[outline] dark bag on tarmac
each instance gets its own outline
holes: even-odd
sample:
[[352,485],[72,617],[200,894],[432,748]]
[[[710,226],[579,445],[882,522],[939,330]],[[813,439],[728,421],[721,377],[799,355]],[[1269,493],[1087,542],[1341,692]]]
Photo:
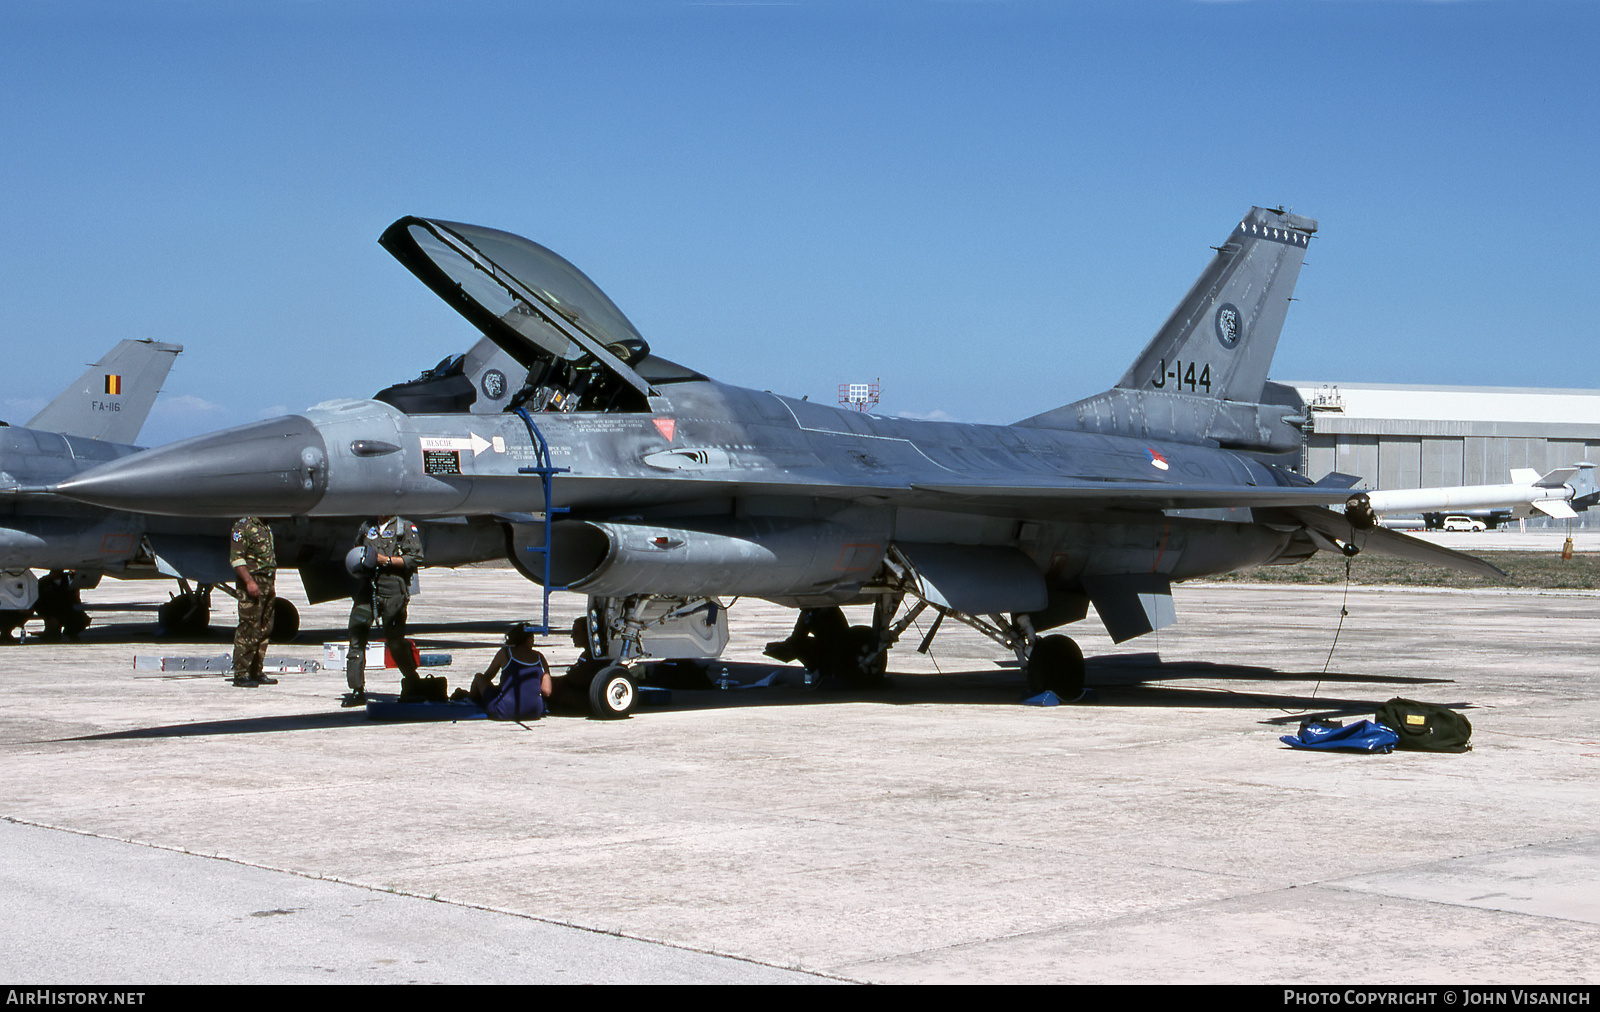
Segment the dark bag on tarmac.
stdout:
[[1378,708],[1374,716],[1378,722],[1395,731],[1399,739],[1399,749],[1458,753],[1470,750],[1471,725],[1466,717],[1447,707],[1395,697]]
[[449,692],[446,676],[429,676],[416,678],[413,683],[403,681],[398,703],[442,703],[449,702]]

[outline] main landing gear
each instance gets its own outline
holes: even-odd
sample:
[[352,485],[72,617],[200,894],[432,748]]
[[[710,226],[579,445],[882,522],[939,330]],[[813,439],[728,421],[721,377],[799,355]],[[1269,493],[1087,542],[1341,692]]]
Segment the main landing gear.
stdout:
[[784,662],[797,661],[809,669],[859,688],[884,687],[888,652],[925,612],[933,611],[933,618],[917,649],[925,654],[946,619],[957,621],[978,631],[1013,653],[1026,676],[1029,696],[1050,690],[1063,701],[1076,701],[1084,696],[1085,665],[1081,649],[1066,635],[1038,636],[1028,614],[968,615],[923,597],[908,562],[891,551],[887,566],[867,592],[876,594],[872,624],[851,626],[838,606],[802,610],[790,638],[768,644],[766,654]]
[[801,610],[789,639],[769,643],[765,651],[767,655],[786,663],[796,661],[823,678],[831,678],[859,688],[876,688],[885,685],[888,651],[878,630],[873,626],[861,625],[851,626],[840,607],[824,607]]
[[1073,640],[1064,635],[1052,635],[1036,639],[1023,665],[1030,696],[1048,690],[1064,701],[1076,700],[1083,694],[1085,677],[1085,663],[1081,650]]
[[[917,650],[925,654],[946,618],[970,626],[1014,653],[1024,674],[1030,697],[1049,689],[1065,702],[1076,701],[1084,695],[1085,663],[1079,646],[1066,635],[1037,636],[1029,614],[971,616],[932,602],[892,578],[870,589],[877,594],[871,624],[851,625],[841,607],[802,609],[789,638],[767,644],[766,654],[784,663],[797,662],[824,678],[864,691],[885,688],[888,651],[926,611],[934,614]],[[725,610],[716,599],[639,596],[623,598],[590,598],[588,614],[573,625],[574,644],[583,651],[578,662],[556,680],[556,701],[570,707],[586,709],[596,719],[626,718],[638,703],[640,678],[631,662],[651,656],[684,665],[719,656],[727,641]]]
[[[192,585],[186,580],[178,579],[179,590],[157,609],[158,634],[167,637],[190,639],[204,638],[209,630],[212,591],[218,587],[231,596],[237,596],[228,586],[203,583]],[[297,637],[300,625],[300,617],[293,603],[282,598],[275,598],[270,641],[276,643],[291,642]]]

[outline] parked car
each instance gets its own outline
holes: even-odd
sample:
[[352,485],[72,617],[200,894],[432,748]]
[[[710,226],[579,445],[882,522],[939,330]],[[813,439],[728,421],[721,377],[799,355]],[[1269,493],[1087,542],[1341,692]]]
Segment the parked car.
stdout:
[[1448,531],[1482,532],[1488,528],[1484,522],[1466,516],[1457,515],[1445,517],[1441,529]]

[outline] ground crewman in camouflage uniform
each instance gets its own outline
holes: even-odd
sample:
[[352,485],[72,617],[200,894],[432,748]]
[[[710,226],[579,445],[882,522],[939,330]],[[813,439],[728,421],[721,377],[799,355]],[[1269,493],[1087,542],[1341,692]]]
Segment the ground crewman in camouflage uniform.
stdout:
[[401,699],[420,691],[421,685],[415,660],[405,641],[407,613],[411,580],[423,560],[422,542],[416,526],[402,517],[387,516],[361,524],[354,547],[365,550],[367,565],[359,579],[362,583],[355,595],[348,628],[347,682],[350,692],[343,698],[346,706],[365,705],[365,656],[371,626],[375,618],[382,620],[386,645],[401,673]]
[[272,629],[275,598],[274,587],[276,564],[274,541],[269,527],[258,517],[244,517],[232,527],[230,563],[238,577],[238,621],[233,658],[233,685],[243,687],[277,684],[277,680],[266,676],[263,667],[269,637]]

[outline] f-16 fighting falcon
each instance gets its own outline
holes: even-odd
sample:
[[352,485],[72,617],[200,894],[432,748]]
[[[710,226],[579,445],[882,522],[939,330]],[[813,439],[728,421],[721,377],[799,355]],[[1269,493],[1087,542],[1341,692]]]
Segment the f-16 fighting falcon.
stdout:
[[[230,561],[229,522],[219,519],[154,515],[85,505],[38,493],[39,487],[141,450],[133,445],[182,346],[149,341],[122,340],[23,427],[0,423],[0,637],[27,618],[38,597],[38,582],[30,569],[72,569],[74,586],[93,586],[105,573],[120,578],[175,578],[181,590],[159,608],[160,624],[168,633],[196,634],[208,626],[211,589],[236,579]],[[297,569],[312,603],[349,596],[358,586],[342,564],[355,519],[281,524],[276,539],[285,562]],[[497,524],[457,519],[430,529],[430,550],[443,566],[503,556],[504,538]],[[515,369],[517,364],[488,341],[447,361],[454,378]],[[290,602],[278,597],[274,603],[274,639],[292,639],[299,628],[298,612]],[[495,398],[484,396],[473,409],[498,410]],[[403,397],[415,384],[403,384],[390,389]]]
[[[727,598],[753,595],[803,610],[803,630],[775,653],[805,651],[825,675],[867,685],[882,679],[889,650],[921,614],[931,613],[930,641],[946,619],[974,626],[1017,657],[1033,687],[1076,698],[1085,678],[1080,649],[1057,629],[1096,613],[1118,643],[1174,622],[1173,582],[1235,570],[1301,561],[1319,550],[1382,553],[1489,574],[1493,566],[1325,508],[1346,501],[1355,478],[1334,474],[1317,483],[1295,472],[1307,417],[1297,396],[1266,377],[1315,221],[1294,213],[1254,207],[1235,225],[1168,320],[1112,390],[1005,426],[918,421],[867,414],[721,383],[655,354],[622,311],[579,269],[541,245],[501,230],[408,216],[385,230],[380,244],[518,364],[513,372],[440,369],[370,400],[344,400],[114,460],[39,490],[118,509],[196,515],[465,517],[502,526],[511,559],[532,581],[588,595],[587,654],[567,679],[586,680],[595,713],[622,717],[635,702],[634,658],[716,656],[727,643]],[[871,623],[849,626],[839,606],[869,604]],[[507,394],[504,412],[484,413],[474,404]]]
[[[122,340],[22,427],[0,422],[0,491],[9,491],[20,485],[55,480],[137,450],[129,444],[137,437],[182,346],[151,341]],[[106,568],[122,569],[138,552],[141,530],[133,518],[48,497],[0,501],[0,567],[5,585],[0,591],[0,630],[7,636],[11,627],[25,620],[38,597],[38,582],[29,568],[75,570],[95,581]]]

